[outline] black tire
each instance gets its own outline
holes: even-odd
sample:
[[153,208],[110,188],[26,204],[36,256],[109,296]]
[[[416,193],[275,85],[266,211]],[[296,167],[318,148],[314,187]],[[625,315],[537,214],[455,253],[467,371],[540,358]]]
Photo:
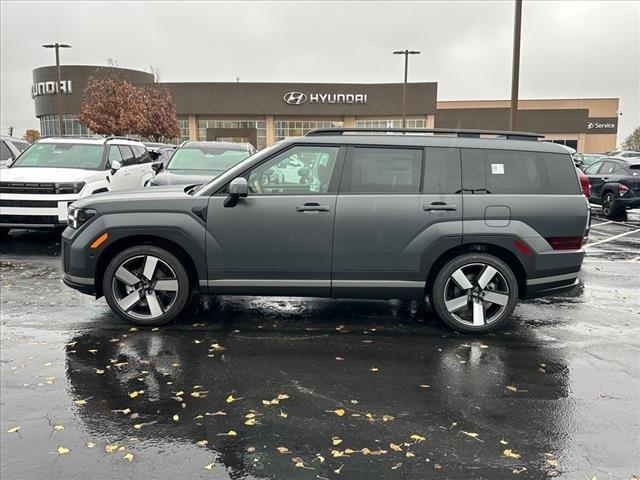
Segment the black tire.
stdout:
[[[431,304],[441,320],[452,329],[460,332],[481,334],[493,331],[505,325],[509,320],[518,301],[518,282],[512,270],[504,261],[493,255],[478,253],[469,253],[454,258],[449,261],[441,268],[434,281],[430,295]],[[480,288],[478,280],[482,279],[482,273],[491,271],[486,266],[492,267],[496,272],[484,288]],[[473,289],[463,289],[452,276],[460,278],[458,270],[463,274],[462,280],[466,279]],[[474,306],[477,302],[484,310],[477,316],[487,322],[483,324],[476,324]],[[447,299],[450,306],[457,305],[456,309],[453,314],[447,306]],[[451,301],[458,300],[458,305]]]
[[609,191],[603,195],[601,205],[604,216],[608,219],[613,220],[620,220],[623,216],[624,210],[616,206],[616,198],[613,192]]
[[[165,249],[151,245],[143,245],[129,248],[119,253],[109,262],[103,277],[103,291],[107,302],[112,311],[125,320],[140,325],[162,325],[171,321],[182,313],[191,296],[191,287],[188,274],[181,260]],[[143,275],[148,257],[157,260],[153,272],[158,275],[156,279],[148,279]],[[129,283],[123,281],[115,275],[121,266],[126,267],[126,271],[139,279],[137,284],[132,276]],[[137,290],[140,300],[129,309],[123,308],[123,302]],[[161,280],[165,282],[171,282],[172,287],[176,285],[177,291],[155,288]],[[156,312],[163,312],[154,314],[149,296],[154,296],[156,307]],[[149,310],[149,316],[145,319],[143,310]],[[130,268],[139,263],[141,268]]]

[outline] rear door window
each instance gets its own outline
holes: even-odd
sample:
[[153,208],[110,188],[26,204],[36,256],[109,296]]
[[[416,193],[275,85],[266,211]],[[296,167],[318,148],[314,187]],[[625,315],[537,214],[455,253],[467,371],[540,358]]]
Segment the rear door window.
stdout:
[[573,162],[569,155],[538,152],[507,150],[475,149],[462,149],[463,171],[463,192],[468,193],[511,194],[565,194],[570,195],[579,193],[579,186]]
[[134,153],[137,164],[144,164],[149,163],[152,161],[149,153],[146,148],[138,145],[131,146]]
[[426,194],[453,194],[460,193],[461,185],[461,160],[459,148],[434,147],[427,147],[425,150],[425,165],[423,177],[423,192]]
[[419,193],[421,181],[422,159],[423,149],[393,148],[379,148],[355,147],[350,150],[348,162],[341,187],[341,192],[356,193]]
[[0,141],[0,160],[5,161],[13,158],[10,150],[8,146],[6,145],[4,141]]
[[119,148],[122,156],[123,162],[123,166],[130,166],[134,164],[135,162],[135,158],[132,150],[129,146],[125,145],[120,145]]

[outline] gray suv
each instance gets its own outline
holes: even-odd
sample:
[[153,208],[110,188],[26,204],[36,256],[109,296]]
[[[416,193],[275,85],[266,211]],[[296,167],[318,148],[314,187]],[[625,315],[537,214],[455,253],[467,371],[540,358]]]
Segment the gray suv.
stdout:
[[427,295],[435,312],[451,329],[482,334],[506,324],[519,299],[553,293],[576,285],[584,254],[582,246],[588,232],[589,206],[581,190],[571,156],[560,146],[539,141],[539,134],[469,130],[393,130],[323,129],[273,145],[237,165],[200,187],[159,187],[136,192],[108,193],[77,201],[69,209],[69,226],[62,235],[64,283],[98,298],[104,295],[113,312],[136,324],[157,325],[171,321],[183,311],[194,290],[213,295],[277,295],[344,298],[423,299]]

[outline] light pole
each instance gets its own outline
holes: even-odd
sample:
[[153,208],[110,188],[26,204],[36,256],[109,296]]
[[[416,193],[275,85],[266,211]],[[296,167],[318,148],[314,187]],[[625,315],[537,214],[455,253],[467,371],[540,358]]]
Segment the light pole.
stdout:
[[409,55],[420,54],[420,51],[406,50],[402,50],[400,51],[394,51],[393,54],[403,55],[405,56],[404,71],[403,95],[402,102],[402,128],[406,128],[406,94],[408,71],[408,61]]
[[518,129],[518,100],[519,78],[520,49],[521,37],[522,0],[515,0],[514,27],[513,57],[512,62],[512,76],[510,124],[510,130],[514,131]]
[[67,44],[60,44],[56,42],[55,44],[46,44],[42,46],[45,48],[54,48],[55,50],[56,63],[57,77],[56,89],[57,101],[57,105],[59,120],[59,131],[61,136],[65,135],[65,131],[63,117],[62,99],[61,84],[61,71],[59,55],[59,48],[71,48],[71,46]]

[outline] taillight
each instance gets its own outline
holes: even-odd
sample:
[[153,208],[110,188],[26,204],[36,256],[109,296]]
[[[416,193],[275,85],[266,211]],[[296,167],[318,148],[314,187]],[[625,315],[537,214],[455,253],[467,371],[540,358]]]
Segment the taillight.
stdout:
[[588,198],[590,198],[590,184],[589,177],[583,173],[582,172],[578,172],[582,193]]
[[581,248],[584,240],[584,236],[569,236],[565,237],[545,237],[545,239],[554,250],[577,250]]

